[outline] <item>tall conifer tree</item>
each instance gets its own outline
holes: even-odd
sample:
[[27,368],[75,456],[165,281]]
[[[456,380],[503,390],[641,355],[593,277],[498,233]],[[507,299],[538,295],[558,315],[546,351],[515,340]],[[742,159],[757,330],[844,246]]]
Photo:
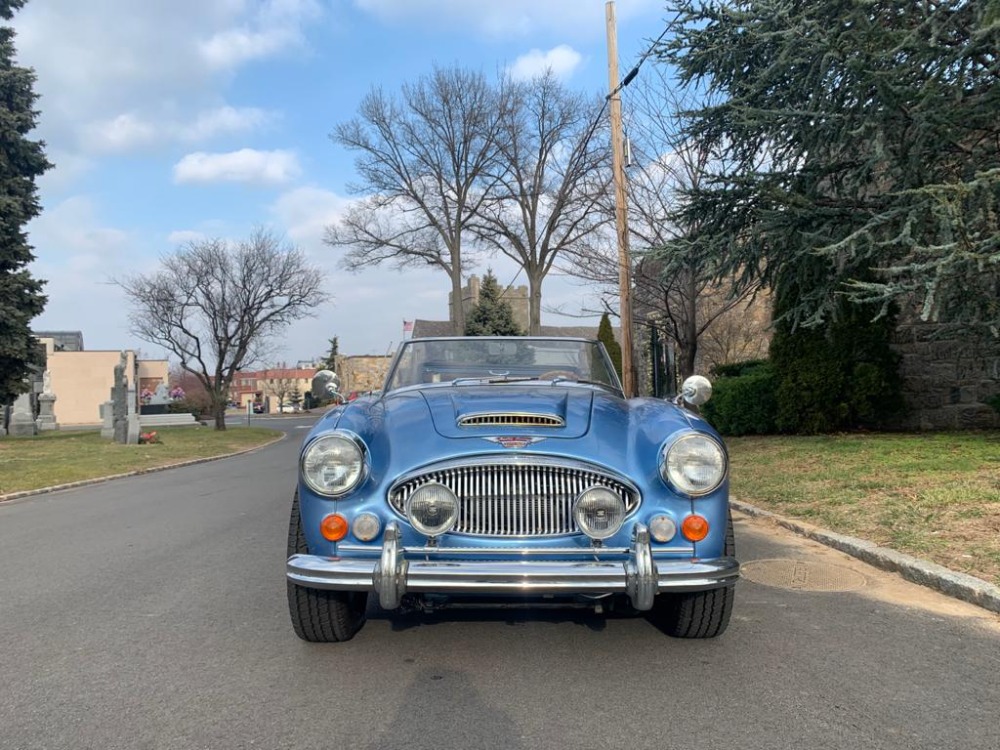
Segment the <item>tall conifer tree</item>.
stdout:
[[483,280],[480,290],[478,302],[470,312],[466,321],[465,330],[465,335],[474,336],[512,336],[523,335],[523,332],[515,322],[510,304],[502,299],[502,291],[492,271],[488,271]]
[[[28,135],[36,126],[37,113],[34,108],[37,97],[33,89],[35,78],[33,70],[15,64],[14,30],[8,26],[0,26],[0,404],[7,403],[26,389],[25,379],[32,365],[40,364],[39,348],[30,331],[30,321],[42,312],[47,298],[42,293],[43,282],[32,277],[27,267],[34,259],[24,226],[40,212],[35,180],[51,166],[45,157],[42,142],[29,139]],[[0,18],[8,22],[25,0],[0,0]]]

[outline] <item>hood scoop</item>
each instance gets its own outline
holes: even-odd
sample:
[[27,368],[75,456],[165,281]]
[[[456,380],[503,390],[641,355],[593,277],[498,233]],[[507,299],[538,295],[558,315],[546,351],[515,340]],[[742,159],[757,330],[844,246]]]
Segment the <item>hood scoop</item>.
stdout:
[[461,415],[457,420],[457,426],[462,427],[545,427],[560,428],[565,427],[565,420],[561,416],[549,414],[512,412],[485,412]]
[[589,388],[513,384],[427,388],[419,392],[426,401],[437,433],[447,438],[476,440],[490,436],[510,435],[568,439],[583,436],[589,429],[594,392]]

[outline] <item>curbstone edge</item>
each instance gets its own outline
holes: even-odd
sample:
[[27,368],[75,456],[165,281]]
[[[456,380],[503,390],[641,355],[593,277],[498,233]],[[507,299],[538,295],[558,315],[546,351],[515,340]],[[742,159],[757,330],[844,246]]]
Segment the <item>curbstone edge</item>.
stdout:
[[736,510],[753,517],[766,518],[795,533],[841,551],[875,567],[896,573],[908,580],[996,613],[1000,613],[1000,588],[982,579],[952,570],[943,566],[881,546],[869,541],[832,532],[806,523],[794,520],[740,501],[730,500],[730,505]]

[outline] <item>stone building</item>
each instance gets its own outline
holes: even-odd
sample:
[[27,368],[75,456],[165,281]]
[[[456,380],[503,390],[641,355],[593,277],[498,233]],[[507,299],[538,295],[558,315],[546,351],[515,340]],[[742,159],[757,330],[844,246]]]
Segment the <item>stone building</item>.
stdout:
[[363,391],[380,390],[383,386],[385,378],[392,361],[392,355],[355,355],[339,357],[341,385],[341,391],[345,396],[354,391]]
[[[529,325],[529,299],[528,288],[525,284],[517,287],[509,287],[504,289],[501,295],[501,299],[510,305],[515,322],[521,330],[527,332]],[[473,307],[478,304],[481,288],[481,279],[476,275],[471,275],[468,284],[462,288],[462,306],[467,318]],[[453,323],[455,319],[453,293],[449,293],[449,320]],[[453,333],[443,335],[462,335],[461,331]]]

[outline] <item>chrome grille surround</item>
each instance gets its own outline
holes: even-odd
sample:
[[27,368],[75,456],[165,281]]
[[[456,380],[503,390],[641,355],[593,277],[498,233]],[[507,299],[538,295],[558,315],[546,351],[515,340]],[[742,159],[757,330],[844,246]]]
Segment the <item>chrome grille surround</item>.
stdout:
[[629,481],[602,468],[581,462],[545,456],[517,457],[504,455],[462,459],[427,467],[399,479],[390,488],[388,497],[391,507],[405,519],[405,501],[415,489],[428,482],[438,482],[450,488],[459,498],[460,509],[458,522],[452,532],[465,535],[519,538],[557,536],[581,533],[573,518],[572,507],[579,494],[593,486],[606,486],[621,496],[626,506],[626,515],[630,515],[639,507],[641,497],[637,487]]
[[476,427],[487,426],[510,427],[554,427],[559,428],[565,426],[565,420],[558,415],[529,413],[497,412],[469,414],[461,416],[457,421],[458,427]]

